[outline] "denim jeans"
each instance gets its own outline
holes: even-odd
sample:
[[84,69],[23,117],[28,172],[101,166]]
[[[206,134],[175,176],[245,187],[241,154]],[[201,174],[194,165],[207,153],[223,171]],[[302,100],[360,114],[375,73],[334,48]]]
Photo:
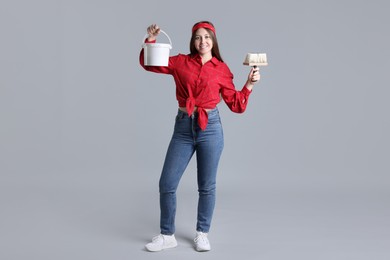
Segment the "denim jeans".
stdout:
[[218,165],[224,144],[223,132],[218,109],[216,108],[208,112],[208,126],[203,132],[197,124],[197,113],[189,117],[187,113],[179,110],[175,120],[174,132],[168,148],[164,164],[159,183],[160,201],[160,222],[161,234],[168,235],[175,234],[176,193],[180,180],[192,156],[196,151],[197,167],[197,177],[199,198],[198,203],[198,208],[196,230],[207,233],[209,231],[215,204],[216,188],[216,178]]

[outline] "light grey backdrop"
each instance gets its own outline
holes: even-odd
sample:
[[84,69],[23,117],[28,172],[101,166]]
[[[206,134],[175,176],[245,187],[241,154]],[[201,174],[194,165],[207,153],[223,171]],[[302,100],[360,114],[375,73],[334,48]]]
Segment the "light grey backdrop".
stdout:
[[219,106],[223,123],[226,143],[218,178],[218,198],[211,236],[213,251],[201,256],[207,259],[311,259],[390,259],[389,160],[390,131],[389,102],[390,37],[388,32],[390,4],[383,0],[365,1],[260,1],[137,1],[18,1],[2,0],[0,4],[0,207],[0,259],[146,259],[178,256],[190,259],[200,256],[191,248],[196,216],[196,163],[192,161],[178,191],[179,200],[177,222],[179,248],[158,254],[148,254],[142,247],[158,230],[158,180],[165,153],[172,131],[177,106],[173,79],[169,76],[147,73],[138,65],[138,56],[148,24],[158,23],[174,42],[171,54],[187,53],[191,26],[199,20],[210,20],[215,24],[222,54],[235,76],[236,88],[242,88],[250,69],[242,65],[246,52],[267,52],[270,65],[262,69],[261,83],[256,86],[245,114],[232,114],[222,102]]

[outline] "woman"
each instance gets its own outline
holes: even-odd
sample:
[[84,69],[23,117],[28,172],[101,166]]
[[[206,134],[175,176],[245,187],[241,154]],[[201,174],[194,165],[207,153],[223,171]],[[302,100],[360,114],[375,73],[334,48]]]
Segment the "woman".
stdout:
[[[222,127],[217,106],[220,101],[221,96],[232,112],[243,113],[246,108],[249,96],[255,83],[261,79],[257,68],[252,68],[244,86],[240,91],[236,91],[233,81],[233,75],[228,67],[223,61],[219,51],[215,28],[211,22],[203,21],[193,25],[190,46],[190,54],[186,55],[181,54],[169,57],[169,63],[167,67],[157,66],[145,66],[143,49],[140,54],[140,64],[147,71],[172,75],[176,84],[176,96],[179,106],[174,128],[174,132],[170,143],[167,152],[159,183],[160,201],[160,235],[153,238],[151,243],[146,244],[147,251],[160,251],[164,249],[176,247],[177,243],[175,235],[176,192],[180,180],[192,156],[196,151],[198,190],[199,194],[195,243],[195,250],[200,251],[207,251],[211,249],[207,235],[209,231],[215,203],[216,181],[217,168],[224,144]],[[158,25],[154,24],[147,28],[148,38],[144,41],[148,43],[154,43],[160,31]]]

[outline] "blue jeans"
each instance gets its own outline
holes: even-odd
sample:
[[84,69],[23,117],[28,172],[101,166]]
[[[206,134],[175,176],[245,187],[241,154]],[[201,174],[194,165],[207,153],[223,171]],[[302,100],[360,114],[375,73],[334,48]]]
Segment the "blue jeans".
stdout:
[[168,148],[162,172],[159,183],[160,201],[160,208],[161,212],[160,221],[161,234],[168,235],[175,234],[176,194],[180,179],[196,150],[198,191],[199,195],[196,231],[207,233],[209,231],[215,204],[216,188],[216,178],[218,165],[224,144],[223,132],[218,109],[216,108],[208,112],[208,126],[203,132],[197,124],[197,113],[189,117],[187,113],[179,110],[175,120],[174,132]]

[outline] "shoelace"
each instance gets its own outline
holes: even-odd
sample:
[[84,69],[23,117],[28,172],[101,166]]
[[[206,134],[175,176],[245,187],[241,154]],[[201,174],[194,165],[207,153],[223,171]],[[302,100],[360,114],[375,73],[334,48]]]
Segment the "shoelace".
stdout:
[[207,235],[208,234],[204,233],[200,232],[200,234],[199,232],[194,240],[195,243],[196,241],[196,243],[200,240],[202,240],[202,242],[206,243],[208,242]]
[[160,240],[164,240],[164,238],[162,234],[161,234],[159,235],[158,235],[152,238],[152,242],[155,242]]

